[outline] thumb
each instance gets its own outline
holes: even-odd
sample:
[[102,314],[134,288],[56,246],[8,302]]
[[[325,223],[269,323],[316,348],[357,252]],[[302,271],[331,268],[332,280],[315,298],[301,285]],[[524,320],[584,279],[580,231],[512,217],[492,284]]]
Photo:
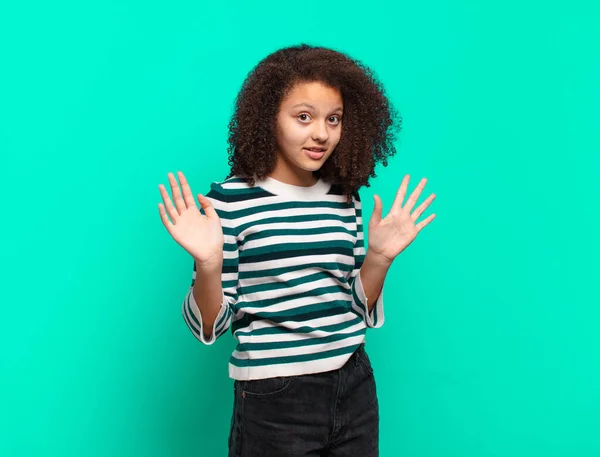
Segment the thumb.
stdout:
[[378,225],[380,222],[382,218],[382,202],[379,196],[378,195],[374,195],[374,200],[375,202],[374,207],[369,223],[369,227],[373,227]]
[[212,218],[217,218],[218,220],[218,215],[212,204],[208,198],[201,194],[198,194],[197,199],[205,213],[207,217]]

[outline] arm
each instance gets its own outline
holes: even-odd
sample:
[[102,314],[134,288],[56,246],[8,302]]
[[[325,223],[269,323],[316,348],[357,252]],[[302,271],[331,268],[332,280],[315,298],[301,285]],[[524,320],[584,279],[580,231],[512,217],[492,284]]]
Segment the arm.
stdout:
[[355,267],[348,282],[351,288],[351,300],[352,310],[363,319],[368,327],[375,328],[381,327],[384,322],[383,293],[383,285],[390,265],[384,262],[376,254],[365,251],[361,201],[358,192],[353,199],[355,209],[357,233],[357,240],[354,247]]
[[239,255],[235,231],[223,207],[224,202],[220,200],[220,187],[217,183],[213,183],[210,192],[206,195],[211,201],[221,220],[224,238],[222,257],[209,264],[200,265],[194,260],[192,279],[192,283],[184,300],[182,308],[182,313],[186,323],[196,338],[205,344],[211,345],[223,334],[227,331],[231,324],[234,311],[234,306],[237,300],[237,292]]
[[355,205],[357,224],[357,242],[355,250],[355,258],[357,254],[364,263],[353,285],[353,305],[364,314],[367,325],[377,327],[377,316],[383,317],[383,284],[389,268],[396,257],[413,242],[419,232],[435,218],[434,213],[421,222],[415,222],[435,198],[435,194],[431,194],[426,200],[413,211],[415,205],[426,183],[426,178],[422,179],[419,184],[409,197],[406,204],[402,206],[408,185],[409,175],[405,175],[390,211],[386,217],[382,220],[382,203],[379,197],[375,196],[375,206],[369,224],[369,251],[365,258],[361,257],[364,253],[364,236],[362,232],[362,213],[360,199],[356,192]]
[[367,251],[366,257],[360,270],[361,281],[365,295],[367,299],[369,313],[371,312],[382,291],[385,279],[391,265],[390,263],[381,259],[370,251]]
[[198,315],[201,319],[201,326],[205,340],[210,340],[214,332],[214,324],[223,304],[226,303],[226,299],[223,295],[222,282],[222,258],[218,263],[214,265],[198,266],[198,261],[194,260],[192,288],[192,293],[189,298],[191,303],[190,308],[198,307],[198,313],[192,313]]

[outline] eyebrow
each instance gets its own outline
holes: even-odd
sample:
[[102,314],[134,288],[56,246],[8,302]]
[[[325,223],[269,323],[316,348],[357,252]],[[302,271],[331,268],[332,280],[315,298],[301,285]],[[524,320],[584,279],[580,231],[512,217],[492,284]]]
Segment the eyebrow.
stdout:
[[[306,106],[316,111],[317,109],[313,105],[306,103],[300,103],[293,106],[291,107],[294,108],[301,106]],[[343,109],[342,107],[338,107],[333,110],[335,111],[343,111]]]

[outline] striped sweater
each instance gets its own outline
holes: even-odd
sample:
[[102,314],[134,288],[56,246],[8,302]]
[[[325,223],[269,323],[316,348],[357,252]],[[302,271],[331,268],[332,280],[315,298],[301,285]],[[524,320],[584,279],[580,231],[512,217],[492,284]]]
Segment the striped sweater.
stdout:
[[361,204],[358,191],[350,204],[337,187],[321,179],[311,187],[294,186],[269,177],[257,181],[252,188],[244,178],[234,176],[220,183],[213,182],[206,196],[214,206],[221,220],[224,236],[222,279],[222,302],[210,339],[204,336],[201,314],[192,292],[196,276],[194,263],[191,286],[184,299],[182,311],[185,322],[196,338],[206,345],[212,344],[230,328],[238,343],[229,360],[229,377],[238,380],[246,380],[324,372],[340,368],[364,340],[367,327],[376,328],[384,324],[383,289],[370,313],[359,273],[365,253]]

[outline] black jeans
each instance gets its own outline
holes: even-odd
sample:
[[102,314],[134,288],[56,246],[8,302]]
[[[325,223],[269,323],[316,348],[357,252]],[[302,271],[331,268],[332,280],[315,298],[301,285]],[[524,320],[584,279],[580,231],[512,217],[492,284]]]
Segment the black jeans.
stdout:
[[229,440],[229,457],[342,457],[349,456],[373,457],[378,456],[379,438],[379,410],[373,369],[362,343],[344,366],[337,370],[314,374],[234,382],[234,403]]

